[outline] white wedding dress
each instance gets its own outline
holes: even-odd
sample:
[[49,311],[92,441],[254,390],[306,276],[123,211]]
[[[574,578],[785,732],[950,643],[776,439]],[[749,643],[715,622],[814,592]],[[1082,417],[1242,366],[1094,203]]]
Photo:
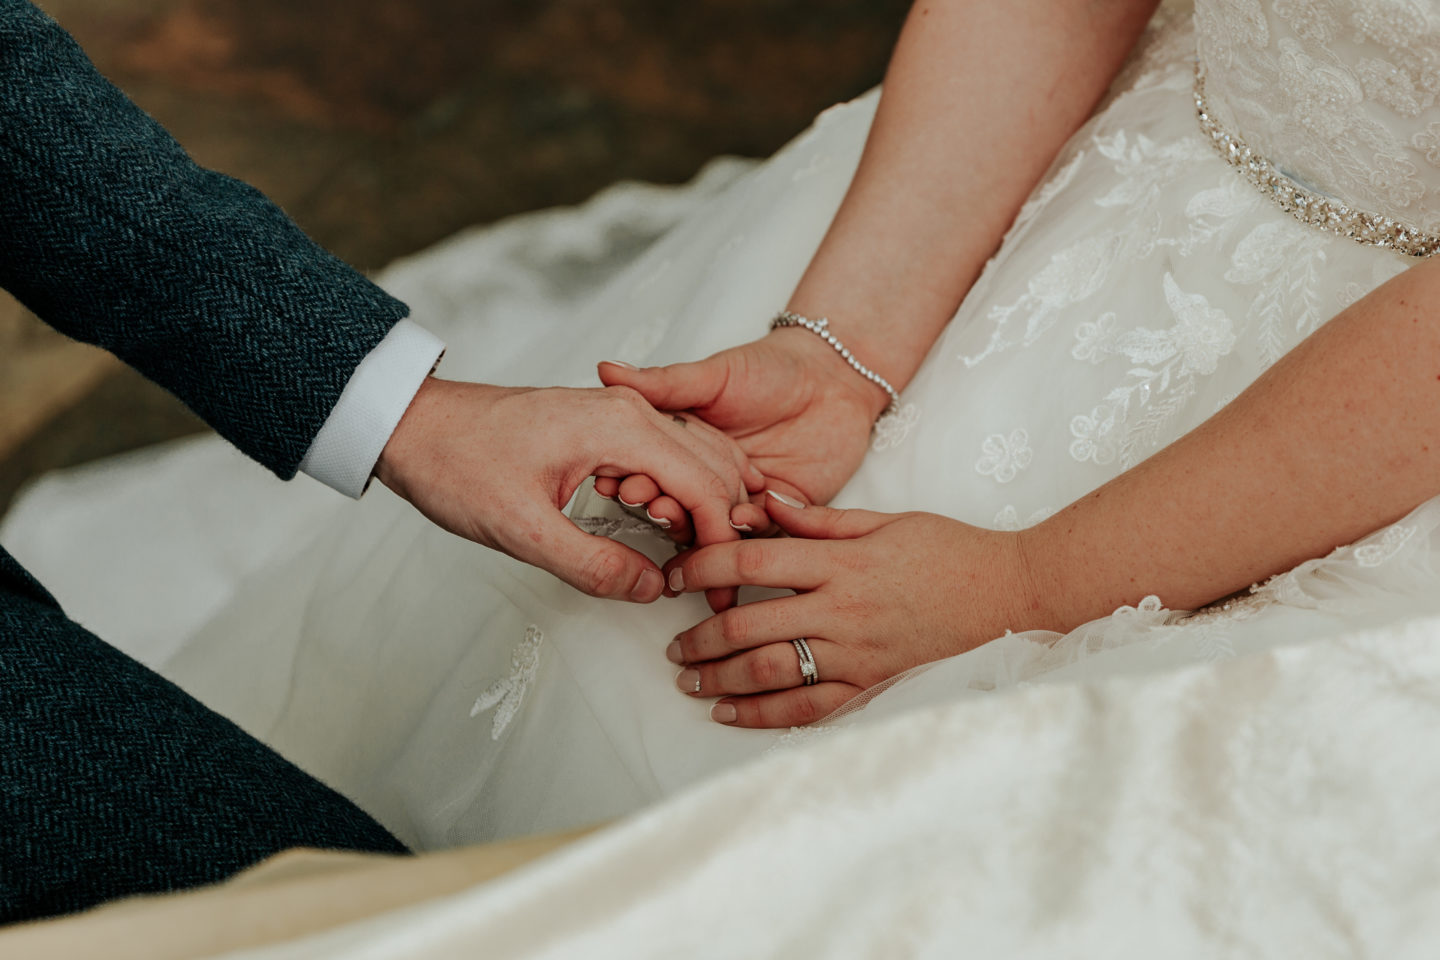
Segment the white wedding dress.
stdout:
[[[429,849],[601,820],[646,806],[724,769],[837,729],[1019,685],[1136,674],[1248,655],[1440,612],[1440,501],[1217,608],[1187,617],[1152,599],[1064,635],[1020,633],[909,674],[836,722],[806,731],[763,733],[710,723],[709,704],[677,693],[663,650],[674,633],[709,615],[697,596],[642,607],[587,599],[538,571],[440,532],[378,485],[356,506],[303,481],[283,488],[210,439],[59,476],[37,486],[6,521],[4,541],[78,616],[366,807],[407,842]],[[1095,116],[1063,150],[912,383],[837,504],[887,511],[926,509],[985,526],[1017,528],[1047,516],[1200,424],[1321,323],[1416,260],[1303,223],[1280,205],[1360,210],[1394,219],[1363,228],[1403,246],[1440,230],[1440,10],[1426,0],[1205,0],[1165,5]],[[535,214],[473,232],[390,268],[380,279],[450,344],[442,375],[504,383],[595,385],[594,362],[610,357],[648,365],[695,358],[762,335],[818,244],[857,164],[877,95],[834,108],[769,162],[718,161],[684,189],[619,185],[581,208]],[[1282,185],[1260,191],[1197,124],[1194,59],[1198,46],[1211,122],[1286,174]],[[665,543],[606,504],[582,496],[573,508],[577,521],[661,555]]]

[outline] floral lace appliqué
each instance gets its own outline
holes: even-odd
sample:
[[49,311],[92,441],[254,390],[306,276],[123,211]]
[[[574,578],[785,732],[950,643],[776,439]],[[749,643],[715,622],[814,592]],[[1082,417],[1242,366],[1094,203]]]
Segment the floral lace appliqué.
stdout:
[[1417,527],[1397,524],[1387,528],[1378,540],[1355,548],[1354,557],[1357,564],[1365,568],[1372,568],[1380,566],[1395,556],[1417,531]]
[[1036,525],[1054,514],[1054,508],[1042,507],[1032,512],[1022,522],[1017,509],[1013,504],[1008,504],[995,514],[992,520],[992,527],[997,530],[1004,531],[1016,531]]
[[1007,436],[993,433],[982,442],[982,454],[975,466],[976,471],[982,475],[991,476],[999,483],[1009,483],[1032,462],[1033,456],[1028,433],[1022,429],[1015,429]]
[[1115,461],[1116,455],[1127,469],[1153,451],[1160,443],[1163,427],[1184,408],[1197,389],[1197,377],[1215,374],[1220,359],[1231,351],[1237,339],[1228,315],[1210,305],[1204,295],[1183,292],[1172,275],[1167,272],[1163,279],[1165,299],[1177,323],[1162,331],[1139,327],[1117,334],[1103,335],[1098,320],[1095,331],[1080,331],[1078,348],[1092,362],[1102,354],[1119,354],[1133,364],[1128,374],[1131,381],[1112,390],[1089,413],[1075,416],[1070,424],[1073,441],[1069,450],[1074,459],[1104,465]]
[[517,714],[537,674],[540,662],[540,650],[544,637],[538,626],[532,624],[527,627],[524,640],[512,652],[510,675],[491,684],[475,701],[470,711],[471,718],[494,708],[490,739],[498,741]]
[[875,451],[881,451],[899,446],[908,436],[920,419],[920,409],[913,403],[905,403],[896,413],[883,416],[873,425],[871,449]]

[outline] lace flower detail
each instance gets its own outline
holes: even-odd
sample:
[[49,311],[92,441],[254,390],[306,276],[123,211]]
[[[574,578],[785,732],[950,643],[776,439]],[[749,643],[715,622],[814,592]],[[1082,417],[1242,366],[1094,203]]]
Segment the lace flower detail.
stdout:
[[1407,207],[1411,206],[1424,195],[1425,187],[1417,178],[1418,171],[1414,164],[1401,157],[1377,156],[1369,175],[1370,186],[1390,197],[1397,205]]
[[1336,36],[1337,24],[1328,3],[1321,0],[1274,0],[1273,11],[1277,16],[1289,22],[1297,37],[1313,43],[1328,43]]
[[1017,531],[1038,524],[1052,515],[1055,511],[1051,508],[1043,507],[1033,512],[1022,522],[1018,512],[1015,506],[1008,504],[996,513],[992,521],[992,527],[997,530],[1006,531]]
[[1126,605],[1119,606],[1111,615],[1118,618],[1141,616],[1150,616],[1169,612],[1157,595],[1152,594],[1146,596],[1135,606]]
[[908,436],[911,431],[918,423],[920,416],[918,407],[912,403],[906,403],[896,413],[883,416],[875,423],[872,433],[872,450],[880,451],[899,446]]
[[1009,483],[1030,464],[1033,458],[1033,452],[1030,447],[1028,433],[1022,429],[1015,429],[1007,436],[993,433],[982,442],[982,455],[974,467],[979,474],[991,476],[999,483]]
[[495,709],[491,730],[491,739],[498,741],[517,714],[538,671],[540,660],[540,650],[544,637],[537,625],[527,626],[524,640],[516,646],[511,658],[512,670],[510,675],[490,685],[475,701],[469,714],[472,718],[485,711]]
[[1212,307],[1202,294],[1188,294],[1180,290],[1173,277],[1167,273],[1164,278],[1165,296],[1178,321],[1173,329],[1174,345],[1181,355],[1180,376],[1192,373],[1210,375],[1216,371],[1220,357],[1229,353],[1236,341],[1231,322],[1224,312]]
[[1384,104],[1402,116],[1415,117],[1434,102],[1434,95],[1419,91],[1410,75],[1388,62],[1377,59],[1366,59],[1358,65],[1357,74],[1367,97]]
[[1089,414],[1076,415],[1071,422],[1071,432],[1074,439],[1070,447],[1071,457],[1080,462],[1091,461],[1102,466],[1112,463],[1116,458],[1118,446],[1114,433],[1117,425],[1117,409],[1109,404],[1098,404]]
[[1113,352],[1116,333],[1115,327],[1117,316],[1113,311],[1107,311],[1092,322],[1088,321],[1080,323],[1076,330],[1076,343],[1071,352],[1074,359],[1094,363],[1100,363],[1105,356]]
[[1424,151],[1426,161],[1435,167],[1440,167],[1440,123],[1430,123],[1425,129],[1414,134],[1412,138],[1412,145],[1418,150]]
[[1415,526],[1395,525],[1385,530],[1378,540],[1355,548],[1354,555],[1357,564],[1364,568],[1378,567],[1395,556],[1409,539],[1418,531]]

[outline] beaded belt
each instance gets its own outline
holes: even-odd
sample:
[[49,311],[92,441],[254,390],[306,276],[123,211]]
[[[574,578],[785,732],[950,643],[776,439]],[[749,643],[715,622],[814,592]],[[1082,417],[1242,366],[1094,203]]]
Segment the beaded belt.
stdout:
[[1342,202],[1308,190],[1283,173],[1267,159],[1254,151],[1239,137],[1227,132],[1212,115],[1205,96],[1204,74],[1197,62],[1195,77],[1194,98],[1200,127],[1222,157],[1259,189],[1271,197],[1280,208],[1302,222],[1364,244],[1387,248],[1416,257],[1427,257],[1440,250],[1440,236],[1428,234],[1381,215],[1355,210]]

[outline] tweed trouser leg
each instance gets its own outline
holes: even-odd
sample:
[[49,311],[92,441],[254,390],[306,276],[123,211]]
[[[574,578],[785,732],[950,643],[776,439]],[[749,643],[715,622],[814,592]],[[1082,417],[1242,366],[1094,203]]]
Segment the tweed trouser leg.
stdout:
[[167,681],[75,624],[0,551],[0,923],[67,913],[124,895],[170,890],[218,881],[278,851],[295,846],[402,853],[405,847],[357,807]]

